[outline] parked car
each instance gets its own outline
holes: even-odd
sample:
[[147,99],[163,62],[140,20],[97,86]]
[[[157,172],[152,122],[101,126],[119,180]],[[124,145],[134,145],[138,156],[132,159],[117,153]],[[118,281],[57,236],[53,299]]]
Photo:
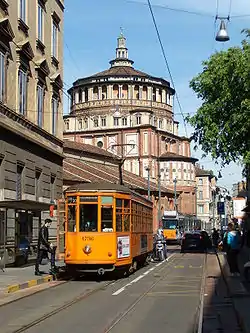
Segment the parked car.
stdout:
[[206,231],[192,231],[190,232],[185,232],[182,239],[181,246],[181,253],[192,251],[201,252],[206,252],[212,245],[211,241]]

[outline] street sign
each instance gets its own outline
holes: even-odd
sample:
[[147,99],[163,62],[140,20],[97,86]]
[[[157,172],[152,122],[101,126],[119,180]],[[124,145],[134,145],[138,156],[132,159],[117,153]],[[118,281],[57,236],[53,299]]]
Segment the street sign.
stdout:
[[218,202],[217,205],[217,213],[220,215],[224,215],[225,213],[225,203],[223,202]]

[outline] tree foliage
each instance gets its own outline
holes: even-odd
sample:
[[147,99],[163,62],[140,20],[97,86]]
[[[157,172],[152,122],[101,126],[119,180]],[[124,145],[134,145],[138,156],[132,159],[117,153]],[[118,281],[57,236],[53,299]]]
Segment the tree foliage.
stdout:
[[225,51],[214,53],[208,60],[203,62],[203,71],[191,80],[190,86],[203,102],[195,115],[187,119],[190,124],[194,127],[193,139],[202,149],[206,153],[211,153],[213,158],[221,158],[223,165],[229,164],[231,161],[236,162],[240,160],[248,164],[250,163],[250,45],[249,40],[250,30],[243,30],[247,37],[242,42],[241,47],[232,47]]

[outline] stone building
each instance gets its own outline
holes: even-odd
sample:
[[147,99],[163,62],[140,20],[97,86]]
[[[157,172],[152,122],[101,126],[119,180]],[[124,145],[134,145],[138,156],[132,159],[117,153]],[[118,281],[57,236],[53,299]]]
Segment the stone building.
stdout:
[[[108,182],[115,184],[119,184],[121,180],[120,170],[119,166],[121,162],[121,159],[109,152],[95,146],[82,143],[64,140],[64,146],[63,179],[64,191],[70,186],[82,183],[97,183]],[[148,185],[150,189],[150,197],[153,202],[153,227],[155,233],[158,227],[158,209],[159,205],[158,200],[159,187],[153,182],[149,182],[144,178],[123,169],[122,176],[122,183],[129,188],[145,197],[148,197]],[[174,206],[174,191],[166,187],[161,186],[162,201],[167,210],[173,210]],[[176,196],[180,196],[178,192]]]
[[115,59],[110,61],[110,68],[95,75],[77,80],[69,91],[72,101],[70,114],[64,117],[64,138],[97,146],[110,151],[125,159],[124,169],[144,177],[148,177],[148,171],[151,180],[174,189],[174,182],[177,182],[177,190],[181,192],[178,202],[178,210],[183,213],[194,215],[196,210],[195,203],[195,170],[194,165],[197,160],[191,157],[189,138],[178,136],[178,122],[174,120],[173,107],[174,90],[165,79],[155,77],[135,69],[133,65],[133,61],[129,59],[126,44],[126,38],[121,34],[118,38]]
[[210,232],[213,227],[218,227],[219,221],[219,217],[217,213],[217,203],[219,200],[219,189],[217,185],[217,179],[210,170],[205,170],[202,166],[202,168],[197,164],[195,169],[196,175],[196,181],[197,203],[197,219],[201,221],[202,227]]
[[[0,226],[0,244],[8,243],[8,251],[11,258],[15,258],[15,253],[11,252],[14,245],[17,250],[22,239],[26,238],[33,244],[36,238],[42,211],[48,211],[42,217],[46,216],[51,204],[62,195],[63,143],[62,139],[63,127],[62,83],[63,77],[63,26],[64,0],[13,0],[9,1],[0,0]],[[7,238],[5,239],[5,228],[7,228]]]

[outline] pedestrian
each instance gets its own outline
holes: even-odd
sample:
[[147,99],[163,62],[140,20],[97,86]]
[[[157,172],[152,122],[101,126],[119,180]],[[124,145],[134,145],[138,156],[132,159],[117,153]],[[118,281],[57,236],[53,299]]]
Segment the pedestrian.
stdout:
[[238,265],[238,255],[240,250],[241,240],[239,234],[235,229],[233,223],[229,223],[228,225],[228,229],[224,236],[223,241],[226,246],[227,259],[230,270],[231,275],[234,276],[239,276],[240,274],[239,268]]
[[219,238],[219,234],[217,230],[216,229],[215,227],[213,230],[212,237],[213,245],[217,250]]
[[39,265],[40,265],[43,258],[47,258],[49,252],[51,255],[51,273],[56,272],[55,259],[55,252],[56,248],[53,244],[49,242],[49,232],[48,228],[51,226],[52,220],[50,219],[45,219],[44,225],[40,228],[39,232],[38,241],[37,255],[35,267],[35,275],[41,276],[41,272],[39,270]]

